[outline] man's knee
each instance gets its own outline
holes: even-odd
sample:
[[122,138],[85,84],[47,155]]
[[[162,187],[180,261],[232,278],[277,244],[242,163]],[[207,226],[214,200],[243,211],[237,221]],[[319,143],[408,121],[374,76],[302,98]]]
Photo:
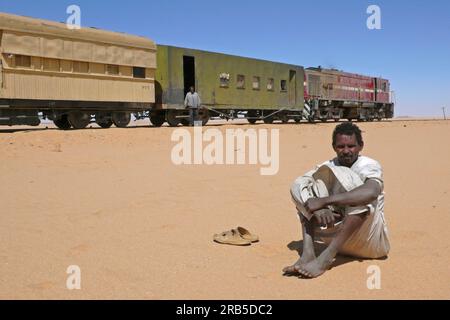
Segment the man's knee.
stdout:
[[292,199],[296,204],[298,203],[303,204],[303,202],[301,196],[301,185],[297,178],[291,186],[290,191]]

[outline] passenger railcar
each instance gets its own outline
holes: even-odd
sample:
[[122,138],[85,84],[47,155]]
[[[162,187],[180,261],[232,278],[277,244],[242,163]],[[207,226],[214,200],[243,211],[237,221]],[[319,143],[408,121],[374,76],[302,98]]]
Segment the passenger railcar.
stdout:
[[238,113],[242,113],[252,124],[259,119],[269,123],[277,119],[287,122],[290,118],[300,121],[304,105],[304,91],[303,87],[304,71],[303,67],[299,66],[236,56],[191,49],[162,45],[158,45],[156,81],[156,106],[149,117],[154,125],[161,125],[165,117],[171,126],[187,122],[188,113],[184,109],[184,98],[190,86],[195,86],[201,98],[203,107],[199,115],[205,124],[211,116],[220,116],[227,119],[236,117]]
[[110,127],[113,123],[119,127],[124,127],[130,122],[131,112],[150,109],[154,102],[154,78],[156,67],[156,46],[154,42],[146,38],[88,28],[71,30],[64,24],[0,13],[0,125],[37,125],[41,122],[37,112],[42,112],[44,116],[54,121],[59,128],[66,129],[72,127],[78,129],[86,127],[93,118],[101,127]]

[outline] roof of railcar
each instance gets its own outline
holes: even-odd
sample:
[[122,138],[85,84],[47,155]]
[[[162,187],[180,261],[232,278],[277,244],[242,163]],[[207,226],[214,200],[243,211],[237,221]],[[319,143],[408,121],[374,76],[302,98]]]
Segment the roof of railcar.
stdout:
[[339,75],[344,76],[361,79],[371,79],[375,78],[383,80],[388,81],[387,79],[380,77],[375,77],[353,73],[343,71],[335,69],[330,69],[318,67],[310,67],[305,69],[306,72],[310,71],[328,74]]
[[221,55],[229,57],[245,59],[249,59],[261,62],[270,63],[274,63],[287,66],[299,68],[304,68],[303,66],[281,62],[262,59],[255,58],[251,57],[241,56],[236,55],[210,51],[203,50],[190,48],[174,46],[170,45],[161,44],[157,44],[159,48],[160,47],[164,47],[178,49],[193,51],[195,51],[201,53],[213,54],[217,55]]
[[128,34],[101,30],[93,28],[69,29],[66,24],[45,20],[9,14],[0,12],[0,30],[7,30],[15,32],[19,32],[35,34],[55,36],[59,37],[112,44],[123,46],[147,49],[156,50],[156,44],[151,40],[147,38]]

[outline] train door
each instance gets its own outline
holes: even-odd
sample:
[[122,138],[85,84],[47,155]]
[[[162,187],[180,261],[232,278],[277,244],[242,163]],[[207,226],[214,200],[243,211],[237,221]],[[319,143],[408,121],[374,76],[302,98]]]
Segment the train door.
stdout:
[[297,95],[296,76],[296,71],[294,70],[290,70],[289,73],[289,103],[291,106],[295,106],[297,101]]
[[320,86],[321,81],[319,76],[318,75],[308,74],[308,94],[311,98],[311,96],[316,97],[322,97]]
[[183,56],[183,63],[184,83],[184,96],[186,96],[187,92],[189,92],[190,87],[192,86],[196,87],[195,67],[195,58],[191,56]]

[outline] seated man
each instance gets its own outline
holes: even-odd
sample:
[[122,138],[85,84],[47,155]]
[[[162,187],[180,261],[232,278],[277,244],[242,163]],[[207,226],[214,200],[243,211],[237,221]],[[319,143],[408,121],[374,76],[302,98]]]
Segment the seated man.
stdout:
[[[291,188],[291,194],[296,207],[302,225],[303,241],[303,250],[300,259],[293,265],[283,269],[284,274],[297,275],[310,278],[318,277],[329,269],[335,257],[339,253],[364,258],[378,258],[387,256],[390,248],[387,229],[384,217],[384,198],[382,168],[378,162],[370,158],[359,155],[364,145],[360,129],[350,121],[337,126],[333,133],[333,148],[337,155],[334,159],[326,162],[296,180]],[[317,236],[328,246],[317,258],[315,254],[314,243]]]

